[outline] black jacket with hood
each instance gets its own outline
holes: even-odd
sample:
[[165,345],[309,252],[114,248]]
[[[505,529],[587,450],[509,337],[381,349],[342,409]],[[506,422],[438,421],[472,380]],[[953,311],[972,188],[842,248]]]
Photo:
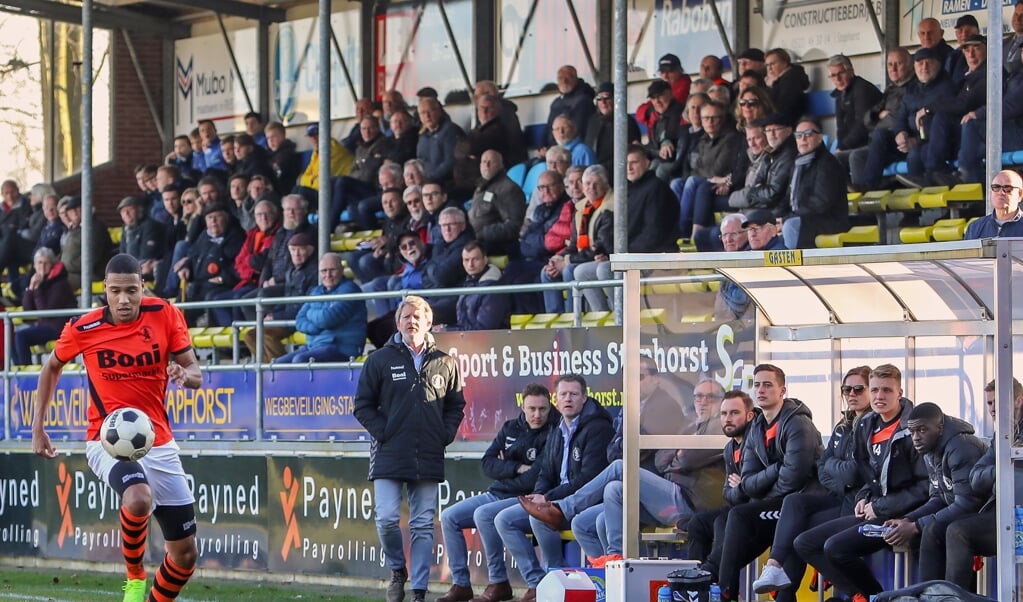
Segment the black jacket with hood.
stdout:
[[908,519],[913,520],[921,531],[929,524],[939,521],[947,523],[977,512],[987,496],[972,489],[970,478],[971,470],[983,456],[987,446],[982,440],[975,436],[973,427],[964,421],[945,415],[942,435],[935,448],[922,456],[928,471],[930,483],[930,497],[926,503],[907,515]]
[[[553,406],[548,415],[547,422],[539,429],[532,429],[521,412],[517,418],[505,422],[497,436],[492,442],[482,458],[482,470],[485,475],[494,480],[488,491],[501,499],[532,493],[538,476],[540,465],[537,461],[541,457],[550,436],[560,420],[560,415]],[[531,468],[523,473],[518,472],[519,465],[527,465]]]
[[876,515],[881,519],[898,518],[924,503],[927,493],[927,473],[923,461],[913,448],[907,427],[908,415],[914,405],[908,398],[900,398],[901,407],[899,423],[886,445],[879,464],[874,463],[869,452],[873,435],[881,429],[883,418],[875,412],[867,412],[857,423],[855,432],[856,440],[856,453],[864,484],[856,496],[856,501],[865,500],[871,504]]
[[560,475],[564,449],[564,440],[559,421],[549,436],[542,458],[534,493],[544,493],[549,500],[559,500],[573,493],[607,467],[607,450],[613,435],[613,419],[607,410],[594,398],[588,396],[580,413],[576,418],[577,423],[569,444],[571,456],[568,462],[568,482],[562,485]]
[[769,428],[764,414],[759,415],[750,423],[744,442],[746,449],[742,457],[741,486],[744,493],[754,500],[780,498],[790,493],[802,492],[817,493],[822,491],[816,476],[816,465],[823,452],[821,434],[813,423],[811,411],[800,400],[786,398],[779,413],[775,418],[776,432],[776,453],[771,454],[766,441]]
[[369,480],[390,479],[408,482],[422,480],[439,482],[444,480],[445,449],[455,438],[464,414],[465,400],[462,393],[461,381],[455,360],[437,347],[431,334],[427,336],[425,355],[420,370],[416,370],[412,354],[398,333],[382,348],[371,354],[364,364],[357,388],[354,404],[355,417],[371,436]]
[[818,463],[818,477],[821,484],[832,494],[843,499],[842,509],[844,513],[851,512],[855,505],[857,492],[863,484],[863,476],[855,456],[855,440],[854,432],[857,419],[852,412],[847,412],[835,427]]

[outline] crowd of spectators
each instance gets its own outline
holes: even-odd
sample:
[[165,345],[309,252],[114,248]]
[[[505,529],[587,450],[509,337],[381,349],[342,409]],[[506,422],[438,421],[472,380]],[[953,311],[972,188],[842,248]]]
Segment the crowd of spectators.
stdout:
[[[424,290],[443,328],[503,327],[511,314],[573,310],[573,294],[553,290],[480,302],[428,294],[432,288],[612,279],[609,257],[614,252],[613,137],[613,85],[586,83],[571,64],[557,69],[557,97],[551,102],[541,148],[529,149],[515,105],[490,81],[480,81],[473,90],[474,118],[467,129],[454,122],[432,89],[424,87],[414,102],[389,89],[378,102],[359,100],[352,129],[339,140],[331,136],[327,215],[311,215],[320,204],[319,127],[311,124],[303,131],[313,151],[304,157],[281,123],[267,123],[256,112],[245,116],[245,132],[220,137],[213,121],[202,120],[188,136],[178,136],[164,162],[136,168],[137,193],[117,203],[122,228],[118,246],[111,244],[107,226],[94,219],[94,275],[114,249],[137,257],[155,294],[184,301],[268,298],[309,294],[317,286],[333,289],[309,275],[319,254],[315,223],[326,222],[332,232],[381,230],[342,259],[355,275],[347,290],[377,291]],[[847,56],[831,56],[826,65],[833,89],[836,136],[826,136],[819,117],[807,114],[810,77],[785,49],[747,49],[737,57],[733,83],[724,78],[724,62],[707,55],[691,77],[674,53],[658,59],[659,77],[647,85],[647,98],[629,118],[627,143],[628,245],[632,252],[672,252],[687,238],[701,251],[729,249],[716,214],[739,211],[734,226],[752,249],[814,247],[816,235],[842,232],[850,228],[846,192],[882,187],[887,163],[906,159],[909,171],[899,181],[911,186],[979,181],[983,169],[987,41],[969,14],[956,21],[957,49],[951,48],[934,18],[920,21],[918,51],[896,48],[887,53],[887,80],[883,90],[856,74]],[[74,291],[81,285],[81,202],[40,184],[25,197],[12,180],[0,188],[0,268],[8,271],[17,300],[32,298],[35,307],[69,304],[64,295],[39,295],[52,278],[37,275],[48,248],[53,254],[50,270]],[[1006,149],[1023,145],[1023,107],[1018,110],[1023,17],[1020,3],[1011,21],[1015,33],[1006,38],[1006,92],[1002,113]],[[234,306],[187,314],[192,326],[223,326],[257,317],[252,307]],[[272,327],[263,339],[264,360],[281,356],[291,327]],[[582,287],[584,310],[609,310],[613,304],[609,289]],[[394,299],[375,299],[350,319],[385,319],[393,313]],[[508,175],[511,166],[546,166],[530,190]],[[267,311],[274,319],[295,320],[299,308],[280,303]],[[42,324],[23,339],[35,341],[48,331]]]

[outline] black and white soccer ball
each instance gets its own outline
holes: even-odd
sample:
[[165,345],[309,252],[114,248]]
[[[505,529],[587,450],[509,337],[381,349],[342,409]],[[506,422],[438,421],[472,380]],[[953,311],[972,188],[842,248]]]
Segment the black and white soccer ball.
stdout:
[[146,414],[136,408],[121,408],[111,413],[104,419],[100,434],[103,447],[114,458],[121,461],[135,461],[145,456],[150,450],[154,442],[155,432],[152,422]]

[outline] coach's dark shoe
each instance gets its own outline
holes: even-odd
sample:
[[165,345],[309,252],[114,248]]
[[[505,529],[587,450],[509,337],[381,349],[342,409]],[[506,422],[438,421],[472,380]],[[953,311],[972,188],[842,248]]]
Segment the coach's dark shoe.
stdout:
[[518,501],[528,514],[544,523],[553,530],[558,531],[563,523],[565,518],[562,512],[555,504],[548,502],[537,503],[525,496],[519,496]]
[[426,590],[418,589],[413,589],[413,595],[412,602],[425,602]]
[[392,570],[392,577],[386,591],[386,602],[403,602],[405,598],[405,593],[404,586],[408,579],[408,574],[406,568],[396,570]]
[[504,581],[499,583],[490,583],[479,597],[474,598],[469,602],[503,602],[512,600],[514,596],[513,591],[508,581]]
[[529,588],[523,596],[518,602],[536,602],[537,598],[537,593],[536,588]]
[[469,587],[453,584],[447,593],[437,599],[436,602],[468,602],[474,598],[474,593],[471,587]]

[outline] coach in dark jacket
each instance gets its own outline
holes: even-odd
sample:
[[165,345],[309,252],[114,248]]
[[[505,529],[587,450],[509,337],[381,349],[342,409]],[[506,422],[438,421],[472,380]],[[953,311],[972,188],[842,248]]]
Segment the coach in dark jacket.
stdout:
[[803,118],[798,125],[796,142],[799,153],[796,158],[788,194],[788,205],[782,204],[783,232],[786,247],[792,249],[814,248],[817,234],[829,234],[843,232],[850,229],[846,189],[846,171],[839,161],[824,147],[822,131],[816,118]]
[[387,600],[404,599],[404,585],[409,575],[402,541],[400,508],[403,489],[408,488],[411,541],[410,554],[413,592],[425,596],[430,571],[438,483],[444,481],[445,447],[454,440],[464,415],[465,405],[457,363],[437,347],[430,331],[433,319],[432,310],[424,298],[409,295],[403,299],[395,315],[398,332],[388,343],[369,356],[362,369],[354,401],[354,415],[371,436],[369,478],[374,486],[377,531],[391,576]]

